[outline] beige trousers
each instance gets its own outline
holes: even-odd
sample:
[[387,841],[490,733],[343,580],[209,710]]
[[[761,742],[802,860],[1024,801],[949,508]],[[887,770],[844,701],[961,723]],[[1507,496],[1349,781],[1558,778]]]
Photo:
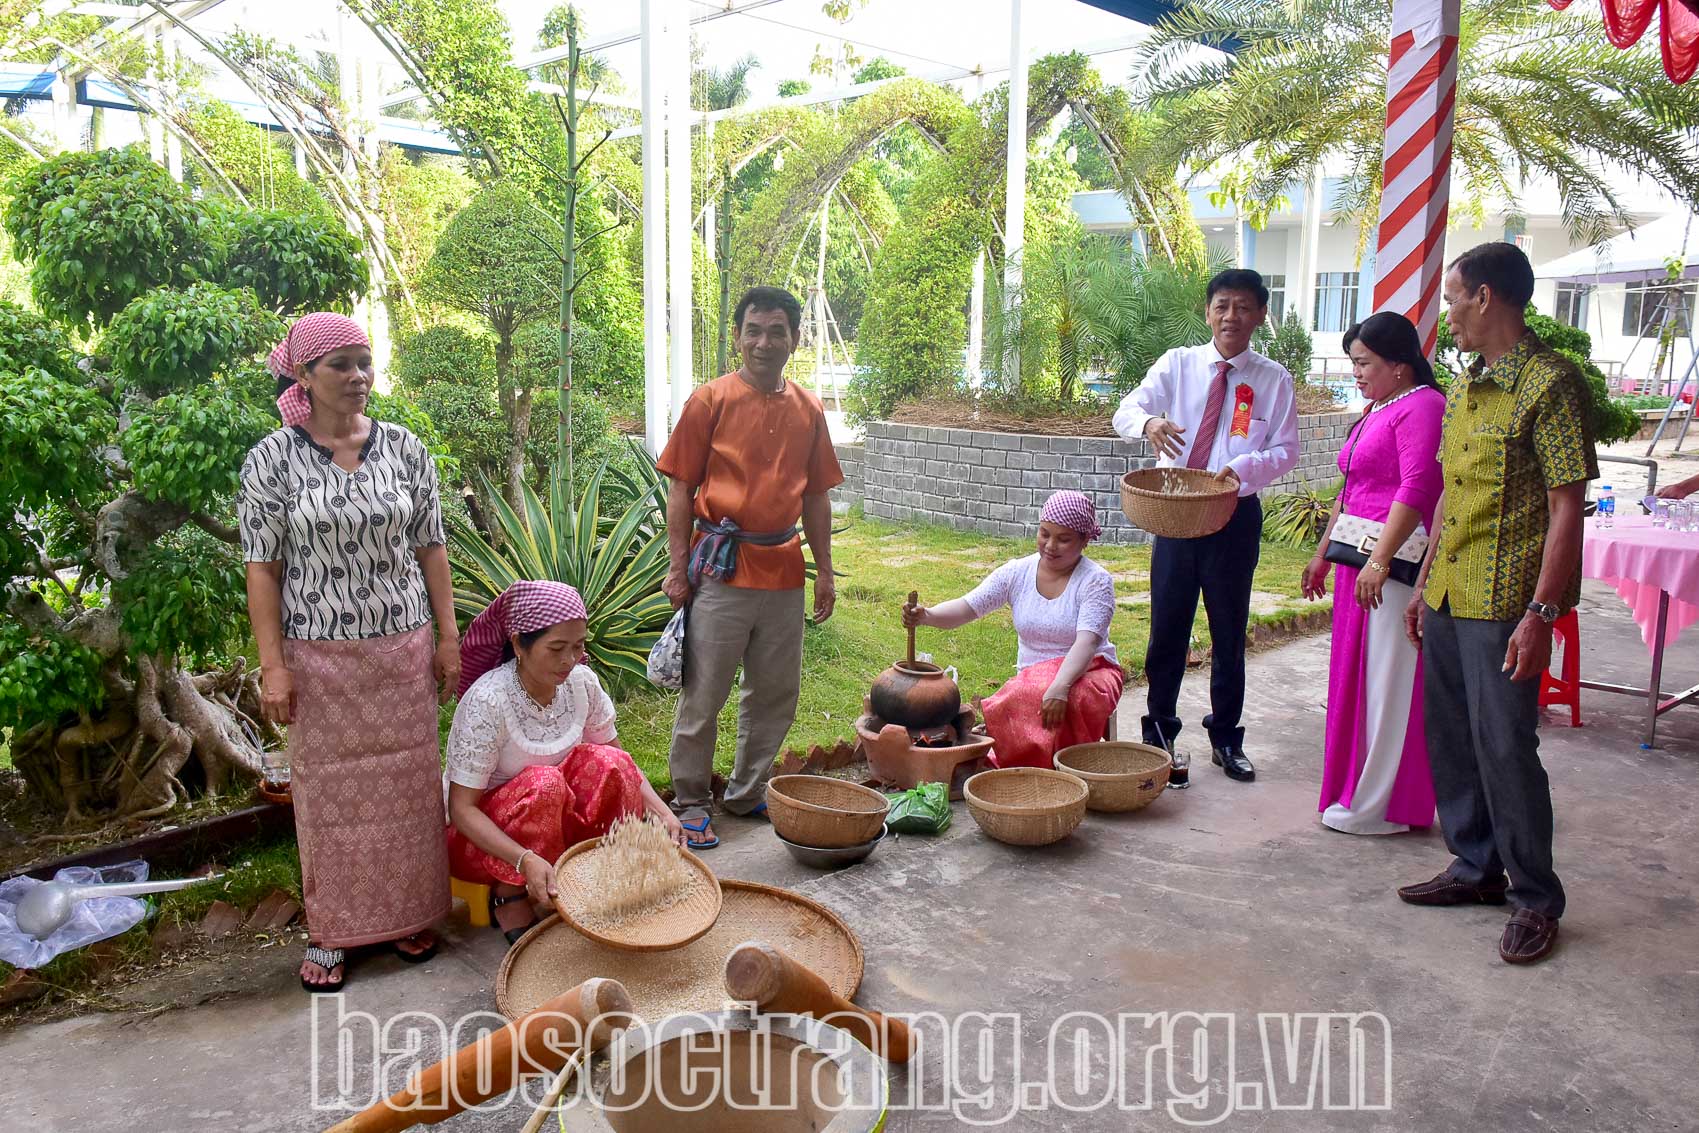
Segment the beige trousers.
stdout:
[[719,714],[727,700],[740,664],[742,669],[735,762],[724,800],[727,811],[743,815],[763,803],[765,786],[782,743],[795,717],[800,688],[804,619],[803,588],[779,591],[739,588],[705,577],[693,600],[686,630],[684,686],[678,704],[669,758],[676,806],[709,805]]

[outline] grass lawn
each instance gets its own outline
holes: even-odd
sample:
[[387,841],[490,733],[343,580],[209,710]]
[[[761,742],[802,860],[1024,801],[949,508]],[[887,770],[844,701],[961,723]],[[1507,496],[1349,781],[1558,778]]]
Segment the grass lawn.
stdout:
[[[909,590],[918,590],[923,604],[935,604],[965,594],[999,563],[1033,552],[1032,541],[1004,539],[932,526],[903,526],[856,517],[840,518],[838,524],[849,528],[834,538],[834,565],[839,573],[837,611],[825,625],[806,630],[801,701],[785,747],[801,749],[853,738],[853,724],[872,680],[906,650],[899,610]],[[956,666],[965,701],[991,693],[1012,675],[1017,641],[1006,609],[951,632],[921,628],[916,650],[931,653],[937,663]],[[1099,545],[1088,554],[1115,575],[1120,607],[1110,633],[1124,666],[1134,675],[1141,674],[1148,630],[1149,548]],[[666,760],[677,694],[646,687],[629,695],[619,706],[619,738],[658,787],[671,783]],[[1265,542],[1254,584],[1253,621],[1282,621],[1313,606],[1299,597],[1299,574],[1313,552]],[[734,746],[737,696],[734,692],[721,716],[715,768],[729,773]],[[1209,640],[1201,603],[1194,635],[1200,645]]]

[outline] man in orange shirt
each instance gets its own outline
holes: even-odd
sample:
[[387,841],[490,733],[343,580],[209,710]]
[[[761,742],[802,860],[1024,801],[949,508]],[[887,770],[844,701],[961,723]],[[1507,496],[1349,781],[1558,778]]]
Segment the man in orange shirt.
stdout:
[[689,398],[657,463],[671,482],[667,504],[670,568],[663,589],[675,606],[690,605],[685,638],[685,673],[669,758],[676,802],[694,849],[718,844],[708,824],[717,722],[740,664],[743,670],[735,764],[723,801],[728,812],[744,816],[764,810],[764,786],[795,713],[800,689],[805,572],[797,519],[815,559],[814,619],[823,622],[832,612],[836,595],[831,566],[829,490],[843,481],[821,404],[814,395],[783,378],[784,369],[799,340],[801,309],[797,298],[781,288],[755,287],[740,299],[733,318],[742,368],[699,387]]

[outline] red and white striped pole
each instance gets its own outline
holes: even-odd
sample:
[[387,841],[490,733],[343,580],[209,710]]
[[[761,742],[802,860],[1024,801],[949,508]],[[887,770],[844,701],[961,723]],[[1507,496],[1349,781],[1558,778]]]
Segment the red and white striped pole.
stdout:
[[1402,312],[1417,326],[1430,357],[1436,341],[1449,202],[1461,0],[1394,0],[1391,51],[1388,75],[1382,199],[1376,249],[1374,309]]

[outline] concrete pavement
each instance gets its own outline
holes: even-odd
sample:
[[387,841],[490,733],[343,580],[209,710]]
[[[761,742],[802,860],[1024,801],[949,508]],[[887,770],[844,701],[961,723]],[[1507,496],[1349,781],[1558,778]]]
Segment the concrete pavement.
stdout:
[[[939,1047],[893,1082],[946,1109],[892,1113],[889,1130],[960,1129],[975,1121],[1016,1130],[1155,1130],[1220,1119],[1217,1128],[1269,1130],[1674,1130],[1699,1128],[1699,959],[1699,868],[1699,709],[1678,710],[1661,723],[1664,750],[1640,750],[1638,704],[1624,697],[1587,694],[1583,729],[1548,722],[1542,742],[1558,810],[1558,864],[1571,898],[1557,954],[1531,969],[1505,966],[1495,953],[1504,909],[1417,909],[1398,902],[1394,887],[1435,874],[1448,859],[1437,831],[1370,841],[1329,832],[1316,821],[1328,639],[1301,640],[1252,657],[1248,748],[1260,770],[1254,785],[1229,783],[1198,749],[1206,682],[1193,673],[1183,701],[1195,783],[1134,816],[1091,816],[1066,842],[1033,852],[988,842],[959,803],[953,828],[941,839],[899,838],[861,867],[823,876],[793,865],[764,826],[726,819],[710,862],[724,875],[789,886],[834,908],[859,932],[868,960],[860,1001],[891,1012],[1016,1012],[1021,1020],[964,1021],[954,1037],[961,1078],[947,1097]],[[312,1131],[332,1124],[335,1114],[313,1113],[312,1012],[294,980],[295,950],[272,950],[226,980],[215,1002],[154,1014],[100,1014],[16,1030],[0,1039],[12,1127],[45,1131],[101,1128],[117,1120],[141,1130]],[[408,1010],[452,1018],[491,1008],[502,940],[457,921],[438,959],[414,969],[386,956],[353,969],[346,1006],[386,1019]],[[1645,680],[1647,656],[1626,610],[1609,590],[1589,584],[1582,618],[1586,674],[1630,683]],[[1349,1102],[1348,1031],[1338,1024],[1314,1047],[1315,1012],[1378,1012],[1387,1030],[1367,1022],[1359,1101],[1389,1105],[1376,1111],[1271,1110],[1274,1101],[1304,1105],[1308,1066],[1325,1049],[1332,1100]],[[526,1115],[512,1110],[460,1116],[440,1126],[447,1133],[518,1129]],[[1699,630],[1670,648],[1669,684],[1699,682]],[[1163,1012],[1231,1013],[1233,1019],[1180,1019],[1172,1057],[1145,1015]],[[1129,1017],[1120,1047],[1077,1016],[1052,1034],[1071,1011]],[[1118,1083],[1151,1109],[1090,1108],[1094,1095]],[[1135,735],[1142,688],[1123,703],[1122,736]],[[988,1101],[971,1105],[979,1054],[987,1057]],[[337,1095],[329,1055],[320,1061],[319,1097]],[[1195,1061],[1199,1030],[1208,1031],[1209,1066]],[[320,1020],[320,1039],[335,1036],[335,1008]],[[1169,1104],[1198,1089],[1201,1105]]]

